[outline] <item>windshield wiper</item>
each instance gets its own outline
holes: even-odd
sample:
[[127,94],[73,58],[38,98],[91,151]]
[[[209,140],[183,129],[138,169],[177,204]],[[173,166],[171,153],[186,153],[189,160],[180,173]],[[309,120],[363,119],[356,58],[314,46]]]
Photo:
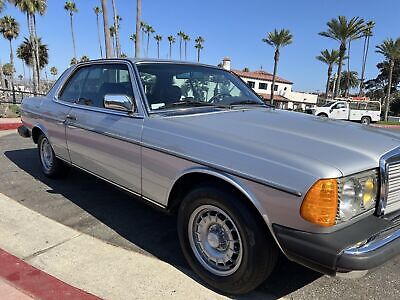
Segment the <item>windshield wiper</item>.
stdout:
[[239,101],[233,102],[229,104],[230,107],[238,105],[252,105],[261,106],[263,107],[268,106],[266,104],[258,102],[259,101],[249,100],[243,100]]
[[195,107],[208,106],[215,106],[214,104],[200,101],[186,100],[182,101],[179,101],[167,104],[162,108],[169,108],[177,106],[191,106]]

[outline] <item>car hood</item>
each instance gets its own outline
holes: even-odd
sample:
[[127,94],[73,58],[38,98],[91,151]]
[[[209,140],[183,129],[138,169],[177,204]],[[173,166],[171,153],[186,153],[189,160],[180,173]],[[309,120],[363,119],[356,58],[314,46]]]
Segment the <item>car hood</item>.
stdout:
[[[215,165],[267,180],[271,182],[284,182],[286,186],[293,186],[297,176],[308,177],[312,183],[318,178],[339,177],[355,173],[364,170],[378,167],[380,156],[400,145],[400,133],[362,125],[346,121],[340,121],[299,113],[267,108],[258,109],[239,109],[213,113],[151,118],[145,126],[143,138],[145,143],[150,143],[176,153]],[[296,189],[303,189],[300,185]]]

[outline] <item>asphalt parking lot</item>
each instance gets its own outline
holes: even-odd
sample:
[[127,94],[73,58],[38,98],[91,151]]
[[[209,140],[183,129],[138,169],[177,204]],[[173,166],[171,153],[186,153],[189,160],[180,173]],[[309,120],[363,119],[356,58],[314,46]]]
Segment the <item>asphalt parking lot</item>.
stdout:
[[[0,192],[13,199],[26,207],[60,223],[113,245],[135,252],[154,257],[171,265],[194,279],[200,281],[190,270],[185,262],[178,243],[175,218],[155,210],[113,187],[89,175],[77,170],[72,170],[64,180],[49,180],[41,174],[35,146],[30,139],[24,139],[14,133],[0,137]],[[400,256],[360,279],[330,278],[288,261],[282,257],[279,265],[273,274],[255,293],[241,298],[260,298],[319,299],[399,299],[400,291]]]

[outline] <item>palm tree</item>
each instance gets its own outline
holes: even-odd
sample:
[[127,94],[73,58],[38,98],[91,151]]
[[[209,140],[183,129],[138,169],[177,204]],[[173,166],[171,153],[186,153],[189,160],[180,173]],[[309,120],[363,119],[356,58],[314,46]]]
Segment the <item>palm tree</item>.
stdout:
[[50,68],[50,72],[53,77],[53,80],[55,80],[55,76],[56,77],[58,73],[58,69],[57,68],[53,66],[53,67]]
[[363,96],[363,92],[365,76],[366,63],[368,54],[369,48],[370,37],[373,35],[373,31],[372,31],[375,25],[375,21],[370,21],[368,22],[367,22],[363,31],[364,39],[363,53],[362,66],[361,78],[360,83],[359,96]]
[[182,59],[182,42],[183,38],[186,34],[182,31],[179,31],[177,34],[177,35],[179,38],[179,49],[180,53],[179,57],[181,61]]
[[327,78],[326,84],[325,99],[326,100],[328,99],[329,89],[330,82],[333,68],[333,66],[339,62],[339,51],[334,49],[330,51],[326,49],[322,51],[321,50],[320,55],[319,55],[315,58],[318,60],[328,65]]
[[328,30],[324,32],[320,32],[319,35],[330,38],[336,40],[340,42],[339,55],[338,71],[337,72],[338,75],[336,83],[333,97],[335,98],[337,96],[340,84],[342,74],[342,70],[343,62],[347,47],[347,43],[351,40],[360,35],[364,27],[364,20],[357,17],[354,17],[349,20],[344,16],[340,16],[336,19],[332,19],[327,22]]
[[70,26],[72,37],[73,48],[74,58],[76,58],[76,48],[74,32],[73,25],[73,15],[78,12],[78,10],[74,1],[66,1],[64,7],[65,10],[69,13],[70,17]]
[[145,45],[144,41],[146,33],[146,27],[149,25],[143,21],[140,22],[141,37],[141,41],[143,49],[143,53],[145,53]]
[[172,56],[172,44],[175,43],[175,37],[173,35],[169,35],[171,36],[168,36],[169,48],[169,57],[171,60]]
[[36,31],[36,12],[43,16],[47,8],[47,0],[8,0],[13,4],[21,11],[26,14],[27,18],[28,27],[29,35],[30,42],[32,46],[34,51],[31,51],[32,58],[33,64],[32,63],[33,83],[33,93],[37,94],[39,88],[40,82],[40,61],[39,44]]
[[139,39],[141,27],[141,0],[137,0],[136,20],[135,41],[135,56],[137,59],[140,55],[140,43]]
[[[33,68],[36,64],[35,60],[37,59],[33,57],[32,52],[35,52],[33,43],[28,39],[24,37],[24,40],[22,44],[17,48],[16,53],[17,57],[25,62],[25,64]],[[43,44],[42,43],[41,38],[37,38],[37,44],[39,47],[39,69],[43,69],[48,63],[48,49],[47,45]]]
[[115,47],[116,57],[118,58],[120,55],[121,51],[119,35],[119,21],[122,20],[122,19],[118,17],[115,2],[115,0],[112,0],[113,15],[114,19],[115,35]]
[[342,95],[344,96],[348,95],[348,91],[352,88],[354,88],[358,87],[359,83],[358,74],[356,71],[352,71],[348,72],[349,71],[343,71],[342,73],[341,80],[339,85],[339,89],[340,89]]
[[204,41],[205,41],[203,37],[199,36],[195,39],[195,47],[197,50],[197,60],[199,63],[200,59],[200,51],[204,48],[203,45]]
[[99,57],[103,58],[103,52],[101,42],[100,32],[99,21],[99,14],[103,13],[102,12],[101,8],[98,6],[97,6],[93,9],[96,16],[97,31],[98,37],[99,47],[101,56]]
[[388,38],[380,44],[376,46],[376,52],[383,55],[389,64],[389,73],[387,91],[386,99],[385,104],[385,121],[387,121],[389,109],[390,101],[390,97],[392,85],[392,78],[394,65],[396,60],[400,59],[400,38],[394,41],[392,38]]
[[147,24],[145,28],[145,32],[147,35],[147,40],[146,53],[146,57],[148,57],[149,47],[149,45],[150,35],[154,33],[155,32],[154,28],[150,25]]
[[70,62],[70,66],[72,66],[78,64],[78,60],[76,58],[72,58]]
[[154,36],[155,41],[156,39],[157,47],[157,58],[160,58],[160,43],[162,40],[162,36],[158,34]]
[[273,78],[271,88],[271,104],[273,104],[274,98],[274,92],[277,69],[277,68],[280,56],[280,49],[292,43],[293,41],[293,36],[290,32],[290,31],[286,29],[281,29],[279,32],[276,28],[274,31],[268,33],[267,37],[262,39],[262,41],[274,47],[275,48],[274,59],[274,63]]
[[187,60],[187,41],[188,43],[191,39],[189,35],[185,34],[182,39],[183,39],[185,48],[185,60]]
[[14,69],[14,58],[13,53],[12,40],[17,38],[19,34],[20,29],[19,24],[13,17],[9,16],[4,16],[4,17],[0,19],[0,32],[3,36],[3,37],[9,41],[10,53],[10,63],[13,67]]
[[108,19],[108,15],[107,0],[101,0],[103,16],[103,28],[105,40],[106,58],[110,58],[113,56],[113,52],[112,48],[111,39],[109,28]]

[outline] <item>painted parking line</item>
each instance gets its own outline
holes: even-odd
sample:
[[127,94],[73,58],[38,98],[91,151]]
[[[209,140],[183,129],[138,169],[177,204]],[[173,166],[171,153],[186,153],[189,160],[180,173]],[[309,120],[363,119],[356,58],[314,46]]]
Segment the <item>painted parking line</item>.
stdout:
[[[53,299],[90,300],[101,299],[90,294],[69,285],[46,273],[28,264],[16,257],[1,249],[0,250],[0,279],[9,283],[9,287],[2,287],[16,296],[22,297],[21,292],[12,291],[11,287],[14,287],[35,299],[47,300]],[[29,297],[24,295],[25,299]]]

